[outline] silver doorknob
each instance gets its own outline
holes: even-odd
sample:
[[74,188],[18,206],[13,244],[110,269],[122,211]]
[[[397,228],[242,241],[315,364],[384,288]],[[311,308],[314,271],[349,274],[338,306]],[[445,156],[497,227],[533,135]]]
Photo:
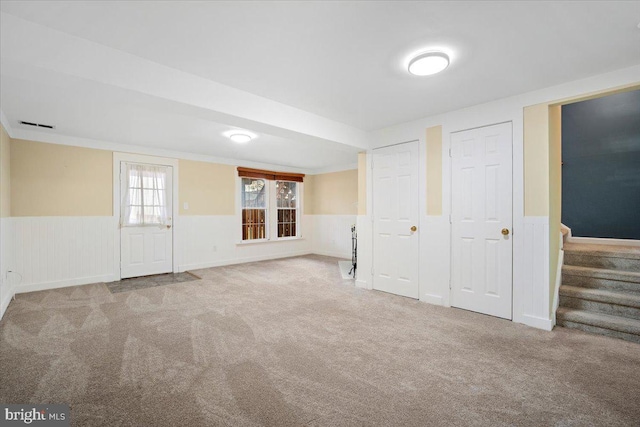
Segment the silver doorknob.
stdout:
[[417,227],[415,226],[413,226],[409,229],[413,232],[417,231]]
[[509,235],[510,232],[509,229],[505,228],[504,227],[501,231],[502,235]]

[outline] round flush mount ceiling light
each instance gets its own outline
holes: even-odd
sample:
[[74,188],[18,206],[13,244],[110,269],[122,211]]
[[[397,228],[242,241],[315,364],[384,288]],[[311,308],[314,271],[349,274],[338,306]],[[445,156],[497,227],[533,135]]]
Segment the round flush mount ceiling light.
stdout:
[[234,133],[229,135],[229,138],[233,141],[237,143],[246,143],[252,140],[254,138],[250,135],[245,133]]
[[237,143],[246,143],[254,139],[258,136],[254,133],[243,129],[233,129],[223,132],[223,135],[228,138]]
[[450,62],[449,55],[443,52],[437,51],[433,51],[420,54],[411,59],[408,65],[408,71],[412,74],[418,76],[429,76],[440,72],[444,70],[448,67]]

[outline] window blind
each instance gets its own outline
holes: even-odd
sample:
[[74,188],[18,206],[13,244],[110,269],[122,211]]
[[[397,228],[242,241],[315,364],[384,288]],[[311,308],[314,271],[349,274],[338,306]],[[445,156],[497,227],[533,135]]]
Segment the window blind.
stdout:
[[257,178],[271,180],[286,181],[299,182],[303,182],[304,174],[295,173],[279,172],[264,170],[240,167],[237,167],[239,177],[253,178]]

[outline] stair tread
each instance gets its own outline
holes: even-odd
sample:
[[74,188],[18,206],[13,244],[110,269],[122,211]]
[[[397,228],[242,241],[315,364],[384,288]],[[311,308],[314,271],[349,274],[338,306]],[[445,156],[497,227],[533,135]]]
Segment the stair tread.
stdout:
[[568,265],[563,265],[562,271],[564,274],[598,278],[623,281],[638,283],[640,283],[640,272],[636,272],[621,270],[614,270],[591,267]]
[[556,314],[559,319],[577,323],[585,324],[598,327],[636,335],[640,335],[640,320],[627,318],[571,308],[563,307],[559,307]]
[[592,256],[600,256],[616,258],[640,259],[640,246],[608,245],[577,243],[564,243],[563,248],[564,252],[569,252]]
[[622,291],[586,288],[575,286],[561,285],[559,290],[561,295],[564,296],[577,298],[600,302],[626,306],[629,307],[640,308],[640,294]]

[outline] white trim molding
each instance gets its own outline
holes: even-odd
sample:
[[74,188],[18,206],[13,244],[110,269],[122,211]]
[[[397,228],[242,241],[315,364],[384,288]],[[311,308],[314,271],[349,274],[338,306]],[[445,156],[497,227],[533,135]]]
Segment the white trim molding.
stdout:
[[55,281],[34,283],[22,285],[16,290],[16,294],[62,288],[66,287],[108,282],[120,280],[109,273],[109,275],[95,276],[89,276]]
[[626,239],[604,238],[583,237],[579,237],[570,235],[567,240],[568,243],[579,243],[583,244],[604,245],[616,245],[629,246],[640,247],[640,240]]
[[0,305],[0,320],[2,319],[11,301],[15,294],[12,291],[11,293],[7,293],[6,296],[3,292],[3,297],[1,302]]
[[559,289],[561,285],[562,281],[562,271],[564,259],[563,240],[563,235],[561,231],[559,234],[560,245],[559,246],[557,266],[556,273],[556,279],[553,298],[551,318],[552,322],[552,327],[556,325],[556,313],[559,306]]
[[313,253],[308,250],[302,250],[300,251],[294,251],[277,254],[273,254],[253,256],[216,261],[205,262],[181,265],[181,271],[191,271],[201,269],[211,268],[232,265],[271,260],[309,255]]
[[13,138],[13,134],[14,134],[12,127],[10,125],[9,121],[6,116],[2,110],[0,110],[0,122],[9,136],[9,137]]
[[14,268],[13,221],[13,217],[4,217],[0,219],[0,306],[0,319],[2,318],[11,300],[15,294],[15,279],[21,277],[13,273]]
[[554,326],[551,319],[542,318],[525,314],[522,317],[522,324],[547,331],[551,331]]
[[[552,320],[549,313],[551,304],[550,295],[549,270],[550,266],[549,245],[549,218],[545,216],[528,216],[523,219],[519,240],[521,255],[517,271],[514,267],[514,305],[513,312],[514,321],[545,330],[552,330]],[[518,293],[516,300],[516,289]]]

